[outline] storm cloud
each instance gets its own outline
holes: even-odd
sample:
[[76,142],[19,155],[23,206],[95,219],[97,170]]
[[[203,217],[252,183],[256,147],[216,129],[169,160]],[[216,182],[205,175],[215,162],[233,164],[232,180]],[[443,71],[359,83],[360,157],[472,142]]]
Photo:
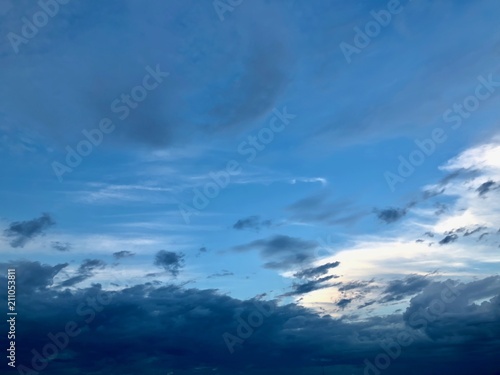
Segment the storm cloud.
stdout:
[[[55,375],[74,373],[115,374],[133,372],[149,375],[158,374],[158,370],[183,373],[213,373],[214,368],[221,375],[235,374],[243,368],[248,375],[267,375],[285,372],[293,375],[320,371],[319,362],[330,372],[345,369],[360,374],[365,367],[365,359],[373,359],[381,352],[380,343],[394,338],[403,331],[412,336],[412,345],[403,348],[404,354],[384,372],[390,375],[400,374],[403,368],[418,367],[419,373],[432,373],[445,367],[449,373],[464,375],[474,372],[477,360],[481,361],[482,374],[491,374],[497,366],[496,351],[500,325],[490,317],[500,314],[500,278],[496,276],[462,284],[451,281],[428,283],[413,299],[404,313],[352,322],[320,315],[309,309],[292,304],[281,305],[272,300],[266,301],[253,299],[241,300],[220,294],[214,290],[188,289],[172,285],[157,286],[148,283],[115,291],[106,291],[98,284],[83,289],[59,291],[50,287],[53,278],[65,265],[51,266],[19,261],[16,265],[20,276],[31,270],[30,289],[21,289],[18,310],[24,319],[18,333],[18,366],[31,366],[33,348],[42,354],[45,345],[51,342],[47,334],[64,331],[65,322],[74,321],[79,329],[79,334],[70,339],[70,346],[60,354],[61,360],[50,361],[45,370]],[[247,338],[233,343],[225,341],[224,334],[238,335],[238,326],[260,307],[262,322]],[[444,289],[448,300],[437,316],[433,301],[442,299]],[[351,303],[350,297],[336,301],[337,307],[344,308]],[[103,302],[91,308],[84,301],[89,299]],[[11,264],[0,264],[0,269],[11,268]],[[87,262],[84,269],[97,264]],[[0,276],[1,282],[5,283],[5,276]],[[3,294],[0,302],[6,303]],[[235,350],[231,355],[228,346]],[[440,348],[439,355],[433,353]]]

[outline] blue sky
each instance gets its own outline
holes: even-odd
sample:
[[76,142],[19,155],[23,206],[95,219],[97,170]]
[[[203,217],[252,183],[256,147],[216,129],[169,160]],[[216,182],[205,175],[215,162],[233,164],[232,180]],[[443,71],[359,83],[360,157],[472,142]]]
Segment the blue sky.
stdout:
[[[50,8],[25,0],[0,0],[1,33],[4,37],[0,47],[0,167],[2,171],[1,262],[44,272],[63,263],[52,276],[53,293],[88,291],[97,284],[105,290],[120,294],[152,282],[160,288],[170,285],[185,293],[210,291],[242,302],[261,297],[276,304],[353,324],[381,319],[390,322],[447,279],[475,288],[481,280],[498,277],[500,153],[498,122],[500,93],[498,3],[494,1],[276,1],[89,1],[49,2]],[[348,364],[330,363],[332,373],[351,373],[363,365],[363,358]],[[175,362],[173,373],[204,373]],[[222,360],[215,366],[221,374],[232,366]],[[489,302],[493,294],[476,298]]]

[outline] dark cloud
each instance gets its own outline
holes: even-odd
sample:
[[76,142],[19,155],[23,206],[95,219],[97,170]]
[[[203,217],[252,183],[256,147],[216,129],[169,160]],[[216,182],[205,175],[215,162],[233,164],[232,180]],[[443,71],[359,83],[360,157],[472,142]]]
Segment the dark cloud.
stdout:
[[198,249],[198,251],[195,256],[196,257],[198,258],[199,257],[203,254],[207,253],[208,251],[209,250],[205,247],[202,247]]
[[[264,301],[256,299],[238,300],[212,290],[188,289],[179,286],[148,283],[113,291],[105,291],[99,283],[83,289],[65,290],[50,288],[52,277],[66,265],[50,266],[27,262],[17,262],[18,277],[31,277],[29,289],[20,288],[17,310],[24,320],[17,333],[17,366],[31,366],[32,349],[42,352],[45,345],[51,342],[47,335],[64,331],[66,322],[75,322],[80,330],[70,341],[68,349],[60,354],[57,360],[48,361],[44,371],[52,375],[81,374],[102,375],[136,373],[151,375],[162,373],[231,375],[239,373],[253,375],[322,373],[318,363],[325,367],[325,373],[363,373],[367,359],[373,362],[382,351],[381,344],[386,346],[404,332],[412,338],[411,344],[402,348],[402,353],[383,373],[389,375],[398,375],[417,368],[420,374],[449,373],[458,375],[477,374],[494,374],[498,369],[498,355],[500,328],[500,277],[496,276],[463,284],[450,281],[430,283],[414,297],[405,312],[353,321],[318,313],[295,304],[280,305],[277,301]],[[226,333],[238,339],[238,329],[252,314],[262,316],[260,325],[251,328],[245,338],[235,342],[232,355],[223,339]],[[340,308],[350,305],[350,297],[334,302]],[[435,301],[443,301],[443,290],[447,298],[454,297],[439,308]],[[6,285],[6,272],[0,272],[0,283]],[[106,301],[92,307],[85,301]],[[0,303],[6,304],[6,293],[1,293]],[[1,271],[14,265],[10,264],[0,264]],[[364,308],[374,302],[367,301]]]
[[226,270],[222,270],[222,272],[213,274],[206,277],[209,278],[217,278],[230,276],[234,276],[234,273]]
[[486,194],[490,191],[496,189],[498,186],[495,182],[490,180],[484,183],[478,188],[475,190],[478,192],[479,196],[482,196]]
[[372,301],[368,301],[359,306],[358,305],[358,309],[362,309],[370,306],[376,303],[378,301],[373,300]]
[[424,287],[430,284],[431,281],[426,276],[416,275],[410,275],[405,278],[401,280],[394,280],[390,282],[383,292],[383,297],[380,301],[383,303],[401,300],[405,298],[416,294],[422,291]]
[[[417,329],[423,330],[428,337],[439,345],[446,343],[455,343],[466,349],[472,350],[474,343],[482,343],[481,345],[500,347],[500,322],[498,318],[500,310],[500,276],[492,276],[487,278],[467,283],[458,283],[451,280],[429,284],[422,292],[413,298],[403,317],[407,325]],[[438,318],[424,319],[416,319],[415,316],[422,317],[422,313],[432,316],[436,316],[436,311],[440,312]]]
[[294,283],[292,286],[292,291],[283,295],[285,296],[296,296],[309,293],[318,290],[334,286],[337,284],[327,283],[327,282],[338,277],[339,276],[331,275],[320,278],[302,283]]
[[100,269],[104,269],[106,266],[105,262],[98,259],[85,259],[80,265],[75,276],[70,277],[70,278],[63,281],[59,286],[62,287],[71,287],[76,285],[94,276],[95,274],[94,270]]
[[4,230],[4,234],[7,238],[11,238],[10,245],[15,248],[20,247],[22,248],[28,242],[34,238],[38,236],[43,234],[45,230],[56,224],[52,218],[49,214],[45,213],[38,218],[32,220],[19,222],[14,222],[10,224],[8,228]]
[[484,238],[490,234],[488,232],[484,232],[486,233],[483,233],[479,236],[478,241],[480,241]]
[[393,223],[398,221],[405,216],[408,212],[408,211],[405,207],[404,209],[398,208],[387,208],[389,209],[380,210],[376,209],[375,212],[378,218],[382,221],[383,221],[388,224]]
[[64,280],[60,285],[62,287],[72,287],[92,277],[92,274],[78,274],[75,276],[73,276],[68,279]]
[[106,265],[102,260],[96,259],[87,259],[82,262],[82,263],[79,268],[78,271],[82,273],[86,273],[91,272],[97,269],[104,269]]
[[365,288],[373,282],[373,280],[369,280],[371,281],[355,281],[346,283],[342,283],[338,290],[342,292],[349,291],[357,289],[363,289]]
[[326,263],[326,264],[319,266],[311,268],[306,269],[298,272],[294,274],[295,277],[300,278],[309,279],[307,278],[312,278],[320,276],[327,274],[330,269],[338,267],[341,263],[337,261],[337,262]]
[[71,244],[66,242],[53,241],[52,243],[51,241],[51,247],[56,250],[59,251],[69,251],[71,248]]
[[353,300],[354,299],[342,298],[344,299],[340,299],[336,304],[339,308],[343,309],[349,305]]
[[449,174],[440,180],[439,185],[443,186],[448,185],[451,181],[456,180],[465,180],[479,175],[479,170],[470,169],[466,169],[462,168],[462,169],[457,170]]
[[472,229],[467,229],[464,234],[465,237],[470,236],[479,232],[485,229],[486,229],[486,227],[480,226],[479,227]]
[[[408,202],[403,208],[393,207],[382,209],[374,208],[374,212],[380,220],[388,224],[394,223],[400,220],[408,214],[412,208],[416,206],[441,195],[446,191],[446,185],[451,181],[457,179],[465,179],[477,175],[477,171],[473,170],[467,170],[463,169],[455,172],[447,176],[438,183],[438,187],[426,190],[423,191],[419,197]],[[448,210],[448,206],[444,203],[435,201],[434,206],[436,208],[435,215],[440,216]]]
[[448,206],[445,204],[437,202],[434,206],[436,208],[435,215],[439,216],[440,215],[444,214],[448,209]]
[[272,223],[271,220],[261,220],[259,216],[251,216],[243,219],[239,219],[233,226],[234,229],[240,230],[249,229],[257,231],[264,227],[270,227]]
[[130,251],[121,251],[113,253],[113,257],[116,259],[121,259],[129,257],[132,257],[136,255],[136,254]]
[[156,254],[154,264],[157,266],[164,268],[166,272],[171,274],[172,276],[176,277],[179,273],[184,264],[184,254],[180,253],[163,250],[161,250]]
[[[199,4],[183,2],[153,3],[149,6],[127,5],[114,1],[110,4],[100,6],[98,11],[84,4],[59,14],[62,20],[54,35],[64,35],[75,33],[82,36],[83,48],[68,46],[67,59],[73,63],[86,59],[88,68],[80,72],[55,70],[44,61],[34,61],[29,72],[18,83],[18,89],[5,99],[13,116],[25,118],[26,130],[37,130],[46,138],[56,142],[62,137],[73,140],[81,135],[81,123],[91,126],[100,118],[107,117],[114,119],[117,129],[110,142],[126,146],[132,144],[154,148],[188,143],[202,136],[221,137],[232,135],[249,127],[251,122],[260,120],[274,108],[290,80],[289,72],[294,60],[287,55],[288,44],[283,42],[276,32],[269,33],[269,27],[277,28],[265,19],[239,19],[238,28],[244,32],[231,32],[230,26],[220,27],[212,3]],[[172,73],[167,77],[163,77],[157,88],[148,91],[145,100],[127,105],[122,101],[112,110],[110,104],[140,84],[147,73],[144,68],[150,63],[154,70],[157,63],[161,71]],[[88,44],[96,45],[86,35],[93,34],[99,42],[99,50],[108,46],[107,38],[115,39],[120,36],[123,30],[99,27],[100,21],[112,15],[129,20],[128,27],[133,35],[143,35],[139,40],[132,36],[122,45],[113,45],[113,52],[105,56],[93,48],[89,50]],[[165,26],[157,14],[169,14],[184,21]],[[71,103],[47,110],[60,94]],[[39,85],[46,88],[42,95],[40,90],[28,90],[35,76]],[[168,52],[157,48],[158,43],[166,43],[172,48]],[[217,52],[209,47],[213,40],[221,40]],[[81,16],[82,22],[76,25],[72,20]],[[42,72],[52,76],[51,80],[42,76]],[[129,109],[118,113],[116,107]],[[12,74],[24,71],[13,68]],[[213,82],[214,74],[220,78]],[[84,21],[88,18],[98,23]]]
[[53,285],[53,279],[59,272],[68,266],[68,263],[60,264],[53,266],[46,265],[39,262],[32,262],[22,260],[24,261],[14,261],[7,263],[0,263],[0,271],[2,275],[7,275],[7,269],[16,269],[16,287],[17,293],[26,293],[47,288]]
[[454,234],[447,234],[443,239],[439,241],[439,244],[442,245],[449,244],[454,242],[457,241],[458,237],[458,235]]
[[427,190],[423,191],[422,196],[422,200],[424,201],[433,198],[442,194],[445,192],[445,189],[441,189],[437,190]]
[[314,250],[320,245],[315,241],[308,241],[284,235],[276,235],[266,239],[257,240],[247,244],[233,247],[233,251],[243,251],[258,250],[263,258],[268,261],[263,265],[267,268],[276,269],[289,269],[298,266],[306,265],[314,259]]

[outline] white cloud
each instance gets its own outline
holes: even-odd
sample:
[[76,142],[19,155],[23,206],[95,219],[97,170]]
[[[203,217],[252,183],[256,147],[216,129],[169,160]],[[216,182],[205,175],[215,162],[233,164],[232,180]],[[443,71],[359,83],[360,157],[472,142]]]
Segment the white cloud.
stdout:
[[[341,261],[340,266],[330,272],[341,276],[337,281],[345,282],[374,279],[378,282],[402,278],[411,273],[423,275],[438,270],[437,274],[431,277],[448,277],[464,279],[491,275],[492,271],[491,265],[500,263],[498,226],[500,221],[500,201],[498,197],[500,190],[492,190],[481,196],[477,190],[486,181],[500,182],[500,140],[496,139],[492,143],[481,145],[468,149],[446,163],[441,169],[447,172],[453,172],[469,169],[479,170],[476,175],[466,180],[454,179],[448,182],[442,195],[432,198],[437,201],[442,200],[450,201],[446,211],[440,215],[436,215],[435,210],[425,207],[418,207],[412,211],[411,215],[395,225],[391,231],[383,234],[353,238],[353,245],[340,249],[332,247],[333,255],[319,261],[316,265],[334,261]],[[341,294],[335,287],[312,292],[305,296],[301,303],[308,306],[330,306],[330,311],[339,312],[334,303],[341,298],[362,297],[355,293]],[[368,300],[380,297],[380,289],[369,292],[352,305],[357,306]],[[456,241],[445,244],[438,244],[446,235],[454,233],[458,236]],[[463,236],[467,232],[481,227],[485,227],[473,235]],[[407,301],[394,305],[394,309],[403,307]],[[434,238],[424,236],[425,232],[434,233]],[[491,233],[483,239],[478,240],[482,233]],[[386,308],[378,313],[387,313]]]

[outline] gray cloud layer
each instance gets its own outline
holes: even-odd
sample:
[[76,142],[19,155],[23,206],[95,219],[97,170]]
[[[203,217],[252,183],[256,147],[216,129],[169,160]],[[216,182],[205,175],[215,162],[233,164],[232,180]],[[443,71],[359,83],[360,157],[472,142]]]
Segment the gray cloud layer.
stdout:
[[[421,279],[408,279],[399,285],[393,284],[387,289],[397,293],[419,290],[404,313],[372,318],[357,323],[321,315],[293,304],[278,306],[274,300],[264,304],[271,311],[242,343],[236,344],[234,355],[229,352],[223,338],[225,332],[237,335],[238,328],[256,309],[256,300],[237,300],[211,290],[185,289],[175,285],[156,286],[150,283],[112,292],[103,292],[99,284],[72,291],[52,288],[52,278],[67,265],[50,266],[24,261],[0,264],[0,282],[5,283],[6,268],[15,267],[18,271],[18,312],[23,318],[23,325],[18,328],[18,365],[30,365],[33,349],[40,351],[50,341],[46,334],[60,332],[68,321],[75,321],[82,330],[79,335],[71,339],[68,349],[56,360],[49,362],[47,372],[54,375],[77,373],[112,375],[125,373],[158,374],[158,370],[184,374],[196,373],[229,375],[241,372],[250,375],[267,375],[285,372],[294,375],[319,372],[318,362],[332,371],[342,368],[354,373],[362,373],[365,359],[372,360],[380,353],[384,353],[380,345],[387,345],[403,331],[412,337],[412,345],[402,348],[402,353],[385,372],[390,375],[400,374],[405,369],[417,368],[420,374],[443,372],[463,375],[472,373],[493,374],[498,367],[497,354],[500,342],[500,323],[494,317],[500,314],[500,276],[494,276],[464,284],[435,282],[416,288]],[[79,308],[85,300],[94,298],[99,294],[104,294],[108,303],[95,309]],[[101,265],[91,260],[82,264],[81,269],[88,270]],[[438,308],[435,301],[443,301],[443,290],[453,297]],[[341,308],[349,304],[349,297],[335,303]],[[0,303],[5,303],[5,294],[1,294]]]

